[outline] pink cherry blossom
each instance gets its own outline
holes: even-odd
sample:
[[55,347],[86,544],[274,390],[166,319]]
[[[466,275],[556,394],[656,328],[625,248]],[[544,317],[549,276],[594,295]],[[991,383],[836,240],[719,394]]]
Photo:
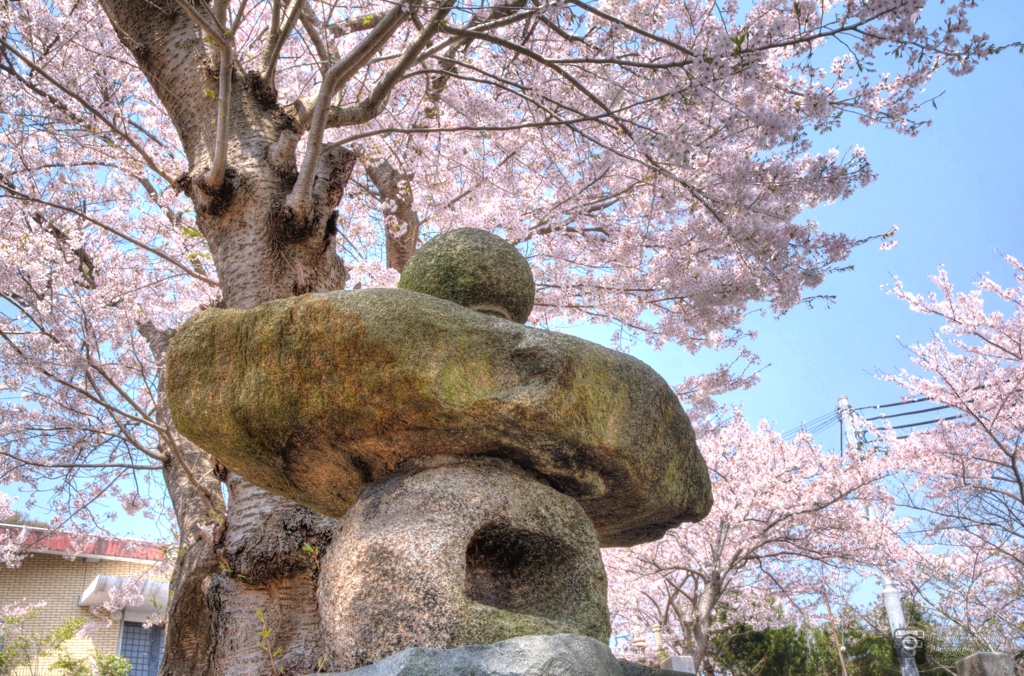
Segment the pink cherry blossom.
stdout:
[[909,292],[899,280],[890,292],[907,303],[911,310],[937,318],[942,323],[928,343],[907,346],[915,368],[885,377],[913,394],[950,407],[933,426],[900,439],[892,432],[886,434],[893,450],[894,467],[903,468],[898,501],[916,514],[923,545],[918,565],[907,573],[917,580],[919,598],[957,626],[981,647],[1018,653],[1024,641],[1019,620],[1024,614],[1021,581],[1024,577],[1024,351],[1024,266],[1015,257],[1005,256],[1014,285],[999,285],[991,275],[982,275],[969,293],[956,292],[944,268],[932,280],[939,292],[925,296]]
[[882,482],[891,469],[885,454],[865,451],[842,455],[823,452],[806,433],[786,442],[763,421],[753,430],[737,410],[731,419],[698,439],[712,477],[715,504],[707,517],[699,524],[683,524],[656,542],[629,549],[605,550],[614,627],[619,633],[646,639],[646,649],[638,652],[632,642],[617,645],[624,656],[652,660],[656,649],[648,632],[659,625],[667,648],[677,655],[689,650],[698,665],[704,660],[711,637],[737,621],[763,627],[799,621],[815,621],[825,589],[834,596],[852,580],[888,567],[900,545],[898,536],[901,524],[891,519],[867,520],[864,508],[869,504],[887,505],[891,502]]

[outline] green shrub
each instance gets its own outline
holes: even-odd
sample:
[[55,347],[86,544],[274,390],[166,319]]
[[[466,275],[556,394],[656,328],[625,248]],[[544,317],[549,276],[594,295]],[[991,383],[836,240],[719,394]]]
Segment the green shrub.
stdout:
[[111,653],[96,651],[91,655],[81,658],[76,658],[64,651],[53,664],[52,668],[58,670],[65,676],[127,676],[133,666],[127,658]]

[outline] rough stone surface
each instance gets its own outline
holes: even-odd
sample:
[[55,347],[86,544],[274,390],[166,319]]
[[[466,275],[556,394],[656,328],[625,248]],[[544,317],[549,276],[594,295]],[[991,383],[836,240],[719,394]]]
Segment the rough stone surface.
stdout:
[[412,646],[446,648],[472,644],[488,644],[523,635],[573,633],[607,641],[610,634],[606,577],[594,528],[578,504],[505,459],[435,456],[413,461],[395,473],[366,487],[343,519],[322,564],[318,602],[320,617],[336,663],[347,669],[365,665]]
[[676,672],[655,669],[615,658],[607,645],[590,638],[568,635],[549,636],[525,636],[490,645],[472,645],[454,649],[410,648],[374,664],[351,671],[344,672],[344,676],[655,676],[659,674],[669,675]]
[[957,676],[1016,676],[1016,670],[1013,658],[1009,654],[996,652],[979,652],[957,661]]
[[661,670],[669,670],[692,676],[696,676],[696,670],[693,657],[688,655],[672,655],[661,662]]
[[521,323],[526,323],[534,304],[535,284],[529,264],[516,247],[502,238],[478,229],[462,228],[439,235],[424,244],[409,261],[402,272],[399,287],[448,300],[468,308]]
[[572,336],[535,329],[472,311],[447,301],[401,289],[378,289],[306,295],[267,303],[250,310],[208,309],[183,324],[167,351],[167,395],[178,430],[248,481],[332,517],[342,517],[363,486],[390,473],[409,458],[446,454],[503,457],[547,479],[553,487],[577,500],[593,523],[603,546],[628,546],[656,539],[681,522],[702,519],[712,504],[708,471],[695,443],[693,430],[673,391],[655,371],[637,359]]

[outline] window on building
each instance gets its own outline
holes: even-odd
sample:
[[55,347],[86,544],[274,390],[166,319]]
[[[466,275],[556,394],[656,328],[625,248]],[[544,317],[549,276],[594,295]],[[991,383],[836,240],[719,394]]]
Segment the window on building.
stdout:
[[159,667],[163,656],[163,628],[154,626],[149,628],[144,627],[143,623],[125,621],[122,625],[120,654],[126,658],[133,664],[128,676],[157,676]]

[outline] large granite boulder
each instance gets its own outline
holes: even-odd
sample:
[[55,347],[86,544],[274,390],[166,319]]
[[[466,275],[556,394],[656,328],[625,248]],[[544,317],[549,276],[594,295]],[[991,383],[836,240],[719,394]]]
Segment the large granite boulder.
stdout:
[[668,676],[677,672],[655,669],[615,658],[607,645],[591,638],[569,635],[524,636],[491,645],[468,645],[460,648],[445,650],[415,647],[407,649],[374,664],[340,674],[326,674],[323,676],[654,676],[661,674]]
[[394,471],[406,460],[433,455],[482,455],[507,459],[543,477],[554,488],[576,499],[592,522],[603,546],[628,546],[656,539],[681,522],[701,519],[711,507],[710,481],[690,424],[672,390],[655,371],[637,359],[575,337],[532,328],[477,312],[444,300],[401,288],[319,293],[270,302],[249,310],[208,309],[186,322],[172,341],[166,357],[167,394],[176,428],[248,481],[330,516],[343,516],[363,486]]
[[322,564],[317,608],[337,667],[354,668],[372,663],[410,646],[441,648],[493,643],[522,635],[572,633],[607,642],[610,634],[606,576],[594,528],[577,503],[506,460],[482,457],[433,456],[408,462],[402,469],[366,487],[346,514]]

